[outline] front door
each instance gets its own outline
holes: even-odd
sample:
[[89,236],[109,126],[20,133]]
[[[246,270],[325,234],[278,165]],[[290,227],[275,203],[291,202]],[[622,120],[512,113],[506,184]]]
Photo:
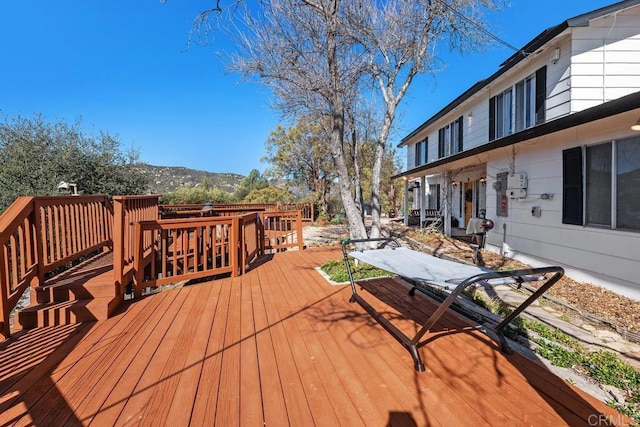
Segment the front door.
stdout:
[[465,182],[463,187],[464,193],[463,192],[464,208],[464,222],[463,227],[466,227],[470,220],[473,216],[473,182]]

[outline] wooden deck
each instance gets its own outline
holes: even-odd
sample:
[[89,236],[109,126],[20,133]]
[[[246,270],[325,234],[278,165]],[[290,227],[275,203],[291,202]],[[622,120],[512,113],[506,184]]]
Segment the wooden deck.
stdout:
[[[542,366],[519,355],[505,356],[491,339],[465,326],[467,321],[451,313],[443,318],[428,344],[421,349],[427,372],[415,372],[410,355],[356,304],[349,304],[350,289],[346,286],[330,286],[314,269],[326,260],[340,258],[338,249],[311,249],[277,254],[240,277],[200,283],[157,294],[125,305],[117,316],[98,322],[42,328],[22,332],[0,346],[0,425],[125,425],[312,426],[360,425],[373,426],[531,425],[538,426],[579,425],[605,425],[603,419],[618,425],[628,421],[613,410],[546,371]],[[376,280],[375,291],[388,305],[368,297],[378,310],[384,311],[402,330],[415,329],[434,306],[423,296],[408,297],[404,286],[390,279]]]

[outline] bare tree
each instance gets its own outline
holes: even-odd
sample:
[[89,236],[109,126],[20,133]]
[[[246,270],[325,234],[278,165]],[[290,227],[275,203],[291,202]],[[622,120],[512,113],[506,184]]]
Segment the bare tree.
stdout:
[[256,76],[271,88],[278,99],[278,106],[285,114],[314,116],[321,120],[328,119],[330,124],[329,135],[329,147],[339,181],[338,187],[348,221],[351,237],[366,238],[366,230],[354,200],[344,147],[345,129],[345,99],[352,98],[366,63],[362,54],[343,32],[341,1],[311,0],[302,0],[295,2],[287,0],[266,0],[261,3],[259,17],[255,15],[255,8],[245,10],[243,27],[247,29],[239,40],[242,51],[231,60],[231,69],[249,77]]
[[329,146],[339,182],[339,191],[349,224],[350,235],[355,238],[367,237],[364,223],[356,204],[348,167],[349,157],[345,151],[345,119],[352,106],[350,102],[375,89],[381,99],[381,116],[372,171],[372,223],[371,238],[380,235],[380,173],[387,142],[396,116],[397,108],[418,73],[435,72],[437,45],[442,42],[464,51],[481,45],[488,34],[482,30],[482,8],[495,8],[495,0],[394,0],[382,1],[360,0],[262,0],[256,4],[244,5],[240,24],[233,27],[237,32],[240,51],[230,59],[230,68],[249,78],[255,77],[270,88],[277,98],[277,106],[284,114],[298,117],[302,115],[314,116],[321,120],[328,119],[331,124]]
[[481,8],[496,8],[494,0],[456,0],[449,2],[442,0],[402,0],[386,2],[373,2],[369,0],[355,0],[345,3],[347,30],[357,45],[362,47],[367,57],[368,65],[366,72],[379,92],[383,102],[382,119],[377,140],[372,175],[372,222],[371,237],[378,237],[380,233],[380,185],[381,169],[388,139],[395,119],[397,109],[416,76],[421,73],[435,73],[438,62],[435,53],[438,42],[448,41],[450,46],[465,50],[481,47],[486,40],[486,33],[479,31],[482,17]]

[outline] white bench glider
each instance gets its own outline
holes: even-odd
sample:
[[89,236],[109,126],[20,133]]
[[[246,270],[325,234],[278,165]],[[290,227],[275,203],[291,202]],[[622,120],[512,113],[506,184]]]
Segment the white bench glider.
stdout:
[[[540,287],[501,322],[494,329],[500,341],[502,351],[508,354],[512,352],[501,330],[506,326],[527,307],[545,292],[563,276],[564,270],[557,266],[506,271],[497,271],[476,266],[446,260],[400,246],[399,242],[392,238],[379,238],[377,239],[350,239],[343,241],[342,246],[345,264],[349,275],[352,292],[350,302],[357,302],[382,326],[408,350],[413,357],[416,370],[421,371],[425,370],[418,351],[419,346],[427,343],[420,341],[458,296],[468,287],[475,284],[489,285],[506,284],[519,284],[523,282],[543,280],[545,281]],[[441,286],[452,291],[422,326],[414,337],[409,337],[399,330],[371,306],[357,291],[349,262],[350,257],[373,266],[390,272],[414,282],[425,282]],[[348,250],[354,247],[370,247],[374,244],[377,248],[366,250]],[[415,284],[408,294],[413,296],[416,290],[423,290]],[[548,278],[542,275],[552,273],[554,274]]]

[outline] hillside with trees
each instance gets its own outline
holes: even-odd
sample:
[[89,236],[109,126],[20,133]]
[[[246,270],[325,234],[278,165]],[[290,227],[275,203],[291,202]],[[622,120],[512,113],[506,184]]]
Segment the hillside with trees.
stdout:
[[216,188],[227,193],[232,193],[237,190],[245,177],[243,175],[232,173],[218,173],[192,169],[184,167],[164,166],[156,166],[144,163],[138,163],[133,168],[137,170],[144,176],[148,183],[148,192],[156,194],[164,194],[177,191],[181,188],[197,187]]
[[118,137],[105,132],[100,132],[96,135],[90,135],[82,131],[80,122],[69,124],[61,121],[50,122],[40,115],[35,115],[32,119],[19,116],[12,119],[5,118],[0,124],[0,206],[0,212],[7,208],[19,195],[39,196],[60,194],[58,187],[61,182],[76,183],[79,194],[101,194],[114,195],[141,194],[145,192],[148,186],[145,176],[139,173],[133,166],[138,160],[138,153],[134,151],[123,152]]

